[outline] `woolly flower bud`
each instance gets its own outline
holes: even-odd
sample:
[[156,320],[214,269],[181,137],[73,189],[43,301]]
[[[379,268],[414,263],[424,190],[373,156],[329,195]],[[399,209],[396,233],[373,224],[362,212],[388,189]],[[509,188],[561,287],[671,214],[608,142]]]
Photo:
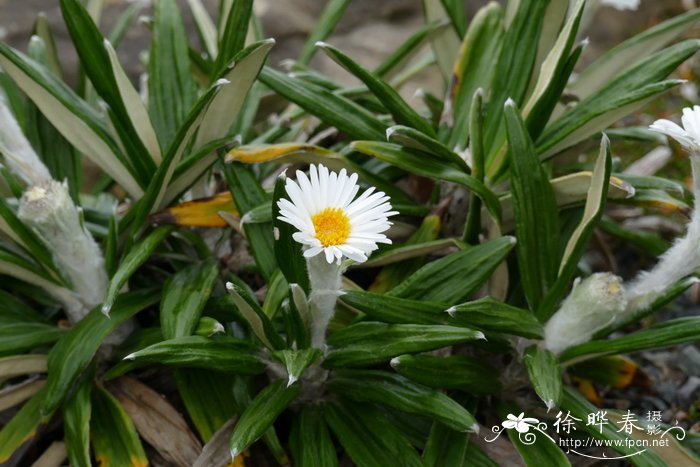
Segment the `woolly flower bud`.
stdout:
[[48,170],[39,158],[30,144],[22,132],[15,118],[7,106],[3,98],[0,95],[0,151],[9,170],[28,185],[37,185],[52,179]]
[[624,312],[627,302],[621,278],[610,273],[596,273],[582,280],[577,279],[569,296],[565,299],[560,308],[545,325],[545,346],[554,353],[558,354],[569,347],[589,341],[594,333],[611,323],[617,315]]
[[25,192],[20,201],[18,214],[19,218],[37,234],[53,254],[53,259],[59,269],[70,282],[73,290],[79,297],[85,308],[69,317],[74,322],[80,320],[92,308],[102,302],[108,281],[101,252],[97,244],[82,224],[80,213],[70,197],[66,183],[51,181],[33,187]]

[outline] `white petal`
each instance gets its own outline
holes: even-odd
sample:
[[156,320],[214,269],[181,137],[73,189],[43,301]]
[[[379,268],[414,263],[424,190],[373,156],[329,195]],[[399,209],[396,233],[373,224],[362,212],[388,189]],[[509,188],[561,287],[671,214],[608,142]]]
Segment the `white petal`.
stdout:
[[676,140],[688,150],[694,150],[699,146],[691,135],[675,123],[669,120],[662,119],[656,121],[650,126],[650,130],[665,134]]
[[326,247],[325,249],[324,247],[324,251],[326,259],[329,264],[333,263],[334,257],[334,256],[333,252],[331,248]]

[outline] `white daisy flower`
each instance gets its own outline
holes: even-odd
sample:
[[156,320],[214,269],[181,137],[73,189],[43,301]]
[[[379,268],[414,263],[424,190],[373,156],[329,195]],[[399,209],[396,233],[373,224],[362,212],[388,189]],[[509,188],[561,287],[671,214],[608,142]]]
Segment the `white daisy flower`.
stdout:
[[655,121],[650,127],[651,130],[667,135],[678,141],[686,150],[696,153],[700,153],[700,106],[697,105],[692,108],[684,108],[681,120],[683,128],[670,120],[662,119]]
[[279,199],[280,214],[279,219],[292,225],[299,231],[293,234],[294,240],[305,246],[304,256],[308,258],[313,257],[323,252],[328,263],[335,261],[340,262],[343,256],[358,262],[365,262],[369,254],[378,248],[377,243],[392,243],[383,233],[391,226],[388,217],[399,213],[391,210],[389,199],[383,192],[376,192],[373,186],[355,198],[359,190],[356,173],[348,176],[344,168],[339,173],[331,172],[323,165],[316,166],[310,165],[310,178],[303,171],[296,171],[297,181],[286,179],[286,192],[291,200]]

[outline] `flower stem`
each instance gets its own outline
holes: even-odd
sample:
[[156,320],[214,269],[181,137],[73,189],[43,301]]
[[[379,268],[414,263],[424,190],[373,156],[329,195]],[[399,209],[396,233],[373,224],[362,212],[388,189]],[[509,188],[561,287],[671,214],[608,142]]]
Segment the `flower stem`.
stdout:
[[336,262],[328,263],[323,255],[317,255],[311,258],[307,258],[307,263],[311,288],[309,299],[311,343],[313,347],[325,350],[325,337],[328,325],[334,314],[336,302],[341,290],[342,266]]

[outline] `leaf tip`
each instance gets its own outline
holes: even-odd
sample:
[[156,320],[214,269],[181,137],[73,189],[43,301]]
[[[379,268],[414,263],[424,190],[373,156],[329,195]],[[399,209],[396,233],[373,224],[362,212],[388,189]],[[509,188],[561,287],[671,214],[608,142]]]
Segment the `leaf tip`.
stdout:
[[400,359],[399,357],[395,357],[391,359],[389,363],[391,367],[395,369],[397,367],[400,365]]
[[230,452],[232,463],[234,462],[236,457],[240,454],[240,451],[236,448],[232,448],[230,451]]
[[101,308],[101,313],[104,315],[109,319],[110,317],[111,305],[107,304],[104,304]]
[[509,97],[506,101],[504,105],[506,107],[515,107],[515,101],[511,98]]
[[444,311],[450,315],[450,317],[454,317],[457,311],[455,306],[453,306]]
[[386,135],[386,139],[389,140],[390,140],[391,137],[396,130],[396,128],[394,127],[390,127],[388,128],[387,128],[385,133]]
[[480,340],[487,340],[485,335],[483,332],[479,331],[478,330],[475,334],[475,339]]
[[233,283],[229,281],[227,281],[225,285],[227,291],[231,292],[234,291],[234,287],[235,287]]
[[478,423],[475,423],[469,427],[469,431],[474,432],[472,433],[478,434],[480,430],[480,427]]
[[220,78],[214,83],[214,87],[218,87],[229,84],[232,82],[229,80],[224,78]]
[[323,41],[318,41],[315,43],[315,47],[322,48],[327,48],[331,47],[330,44],[327,43]]
[[297,375],[289,374],[288,378],[287,387],[289,387],[293,384],[298,380],[298,376]]
[[131,353],[124,357],[123,360],[131,360],[131,361],[135,360],[135,353]]
[[555,401],[551,399],[545,401],[545,404],[548,412],[553,408],[555,407]]

